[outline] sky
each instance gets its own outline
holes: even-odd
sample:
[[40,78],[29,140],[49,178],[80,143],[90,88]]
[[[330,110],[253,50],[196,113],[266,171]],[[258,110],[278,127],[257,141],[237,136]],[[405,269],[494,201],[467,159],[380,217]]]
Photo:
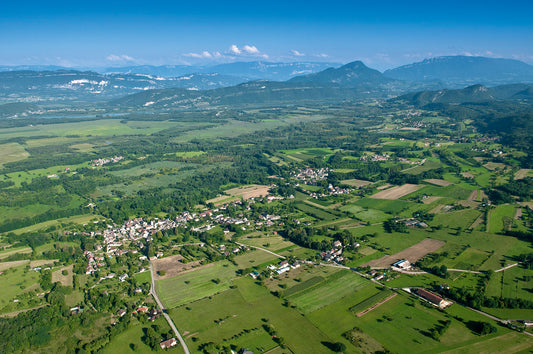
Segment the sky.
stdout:
[[272,0],[267,2],[210,0],[170,1],[153,0],[149,1],[30,1],[9,1],[4,3],[0,11],[0,65],[57,65],[71,67],[100,67],[142,65],[212,65],[228,62],[260,60],[269,62],[316,61],[343,63],[360,60],[370,67],[382,70],[442,55],[475,55],[479,56],[513,58],[533,64],[533,1],[453,0],[400,1]]

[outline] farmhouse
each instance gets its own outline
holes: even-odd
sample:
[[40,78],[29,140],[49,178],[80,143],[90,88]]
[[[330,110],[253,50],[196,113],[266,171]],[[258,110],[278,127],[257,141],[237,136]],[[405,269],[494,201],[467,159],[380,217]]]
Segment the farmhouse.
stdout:
[[410,269],[411,267],[411,263],[407,260],[402,259],[392,264],[393,267],[401,268],[402,269]]
[[452,303],[449,301],[444,300],[443,298],[424,289],[418,289],[414,292],[422,298],[436,306],[442,309],[451,305]]
[[177,340],[174,338],[170,338],[172,339],[169,339],[160,343],[160,345],[161,349],[165,349],[170,348],[176,345],[177,345]]
[[254,270],[253,272],[249,273],[249,274],[253,279],[257,279],[257,278],[260,274],[260,273]]

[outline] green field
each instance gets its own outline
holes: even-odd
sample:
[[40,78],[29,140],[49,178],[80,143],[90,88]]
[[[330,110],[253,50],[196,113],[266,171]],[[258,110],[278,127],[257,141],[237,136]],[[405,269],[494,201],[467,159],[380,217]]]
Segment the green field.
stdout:
[[[106,354],[123,353],[153,353],[152,349],[143,342],[141,338],[144,336],[144,330],[151,326],[155,325],[159,327],[161,332],[167,332],[171,329],[164,318],[160,317],[153,322],[141,323],[135,319],[133,319],[127,330],[113,338],[111,342],[103,348],[102,353]],[[176,349],[171,350],[174,352],[182,352],[181,348],[178,343]],[[133,346],[135,350],[132,349]]]
[[239,242],[249,245],[264,248],[275,252],[286,248],[294,245],[294,243],[287,241],[280,236],[263,236],[262,234],[256,235],[254,232],[253,236],[248,235],[239,239]]
[[390,218],[392,216],[380,210],[366,208],[355,204],[350,204],[352,205],[347,205],[340,208],[340,210],[346,211],[351,213],[358,219],[371,223],[382,222]]
[[231,280],[235,275],[236,268],[231,263],[224,261],[181,275],[172,278],[156,281],[157,291],[166,307],[172,308],[213,295],[224,290],[228,289],[231,284]]
[[327,278],[326,281],[319,283],[314,286],[288,297],[303,313],[310,313],[317,310],[322,307],[339,300],[342,298],[371,284],[368,280],[364,279],[350,271],[346,270],[342,270]]
[[171,310],[170,314],[177,326],[184,335],[190,349],[195,353],[198,347],[204,343],[211,342],[224,345],[234,344],[241,348],[247,348],[256,352],[266,351],[277,346],[270,336],[266,336],[262,325],[271,325],[276,331],[278,337],[282,337],[290,350],[295,353],[326,353],[330,351],[320,343],[330,339],[319,330],[306,318],[293,308],[283,306],[283,301],[271,295],[266,288],[256,284],[251,277],[235,278],[236,289],[230,289],[211,297]]
[[440,214],[436,214],[431,224],[434,225],[442,225],[448,227],[456,228],[461,227],[464,231],[464,229],[468,229],[481,214],[481,212],[477,210],[471,209],[467,209],[463,210],[453,211],[449,212]]
[[8,269],[1,271],[4,274],[0,274],[0,282],[2,285],[2,290],[0,293],[0,312],[10,312],[25,308],[26,304],[21,298],[19,303],[14,303],[13,301],[23,294],[35,289],[40,289],[38,284],[39,278],[39,273],[34,271],[25,271],[26,265]]
[[279,258],[267,252],[261,250],[253,249],[250,251],[235,257],[234,260],[237,264],[237,266],[241,269],[259,266],[260,265],[266,262],[269,262],[280,259]]
[[516,207],[513,205],[498,205],[495,209],[490,211],[489,224],[489,231],[492,233],[501,233],[505,228],[509,229],[513,222],[516,211]]

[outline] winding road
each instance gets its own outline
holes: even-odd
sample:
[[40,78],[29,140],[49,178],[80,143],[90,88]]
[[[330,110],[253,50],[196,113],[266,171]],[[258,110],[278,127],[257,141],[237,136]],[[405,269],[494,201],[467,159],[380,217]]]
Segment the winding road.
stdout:
[[185,353],[186,354],[190,354],[189,350],[185,342],[171,318],[167,313],[165,309],[156,292],[154,273],[153,267],[150,261],[150,268],[152,283],[150,292],[154,298],[157,304],[161,310],[163,315],[174,332],[180,343]]

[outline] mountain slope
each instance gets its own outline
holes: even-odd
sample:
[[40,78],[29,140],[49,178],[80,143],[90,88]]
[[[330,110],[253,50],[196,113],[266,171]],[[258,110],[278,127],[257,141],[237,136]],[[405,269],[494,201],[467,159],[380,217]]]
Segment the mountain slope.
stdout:
[[305,82],[310,82],[331,83],[349,87],[372,86],[389,83],[395,80],[386,77],[378,71],[370,68],[360,61],[355,61],[338,68],[329,68],[323,71],[317,73],[294,77],[288,82],[296,82],[300,83]]
[[445,56],[430,59],[385,71],[384,75],[389,78],[408,81],[434,81],[439,80],[443,82],[446,87],[452,88],[463,87],[467,85],[478,84],[491,86],[498,85],[516,83],[533,83],[533,66],[527,64],[517,60],[480,57],[462,56]]
[[248,105],[259,106],[267,106],[273,104],[292,104],[308,102],[322,102],[351,100],[365,97],[366,93],[332,84],[275,82],[267,81],[253,81],[235,86],[203,91],[195,91],[179,89],[152,90],[128,96],[109,102],[110,106],[137,108],[150,107],[150,109],[163,109],[208,107],[233,105],[240,106]]
[[533,100],[533,86],[522,84],[515,84],[511,85],[503,85],[490,88],[480,85],[475,85],[460,89],[451,90],[447,89],[436,91],[424,91],[415,93],[411,93],[400,96],[394,100],[403,101],[418,106],[422,106],[433,103],[454,104],[481,102],[499,100]]

